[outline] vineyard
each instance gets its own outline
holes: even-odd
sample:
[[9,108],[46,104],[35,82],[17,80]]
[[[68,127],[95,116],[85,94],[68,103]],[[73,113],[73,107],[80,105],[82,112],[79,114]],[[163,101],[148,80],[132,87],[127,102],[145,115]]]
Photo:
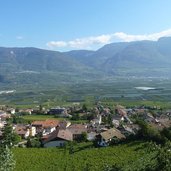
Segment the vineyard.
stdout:
[[[156,152],[149,152],[149,143],[145,142],[133,142],[126,144],[121,144],[116,146],[104,148],[96,148],[92,147],[92,145],[88,143],[84,143],[80,145],[75,145],[73,148],[73,153],[70,153],[68,148],[38,148],[40,149],[34,148],[17,148],[13,149],[15,160],[16,158],[16,166],[15,170],[18,171],[64,171],[62,170],[69,171],[82,171],[86,170],[97,171],[105,170],[105,168],[115,165],[121,167],[125,170],[138,170],[142,169],[149,164],[152,165],[151,159],[156,156]],[[152,160],[155,165],[155,160]]]

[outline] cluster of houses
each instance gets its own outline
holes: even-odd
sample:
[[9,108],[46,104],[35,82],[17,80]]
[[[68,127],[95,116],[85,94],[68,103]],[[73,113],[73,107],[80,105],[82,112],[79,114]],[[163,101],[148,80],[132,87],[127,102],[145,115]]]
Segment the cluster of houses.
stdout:
[[65,143],[69,141],[71,141],[78,140],[82,135],[82,134],[87,132],[87,125],[79,124],[73,124],[72,126],[71,122],[63,120],[63,121],[58,120],[54,120],[46,119],[48,120],[40,121],[35,121],[30,124],[32,125],[16,125],[14,128],[14,129],[18,135],[20,135],[23,139],[27,139],[29,137],[35,137],[36,135],[40,135],[42,144],[45,147],[51,147],[64,146]]
[[[97,105],[94,111],[96,117],[88,123],[77,124],[73,124],[68,120],[57,120],[49,119],[42,121],[35,121],[30,124],[19,124],[13,125],[13,129],[22,139],[26,139],[29,137],[34,137],[38,135],[41,137],[41,142],[44,147],[51,147],[64,146],[65,143],[71,141],[77,141],[82,138],[83,134],[86,134],[87,140],[91,141],[96,139],[98,146],[108,146],[112,140],[117,140],[115,141],[126,139],[130,134],[135,135],[140,128],[137,124],[133,123],[132,118],[137,115],[147,122],[152,126],[160,130],[166,127],[171,127],[171,115],[170,111],[165,114],[152,115],[146,108],[137,108],[127,109],[123,106],[117,105],[115,114],[111,115],[111,111],[110,108],[104,107],[100,105]],[[12,108],[5,111],[0,109],[0,130],[4,127],[7,118],[11,117],[11,114],[15,114],[14,108],[13,110]],[[70,116],[65,108],[61,108],[53,108],[49,110],[47,114],[51,114],[63,116],[63,117]],[[107,124],[103,122],[103,117],[113,116],[111,118],[111,124]],[[0,131],[0,137],[2,135]]]
[[78,141],[82,138],[83,134],[87,134],[87,140],[93,140],[98,137],[99,142],[98,142],[100,146],[107,146],[109,142],[113,138],[119,139],[123,139],[126,138],[124,134],[120,133],[122,132],[115,128],[110,128],[108,129],[103,126],[97,131],[97,128],[92,127],[91,124],[71,124],[71,122],[67,121],[51,120],[47,119],[49,120],[39,121],[35,121],[30,125],[24,125],[18,124],[13,126],[14,131],[24,139],[26,139],[29,137],[35,137],[36,135],[40,135],[41,137],[41,141],[44,147],[51,147],[64,146],[65,143],[71,141]]

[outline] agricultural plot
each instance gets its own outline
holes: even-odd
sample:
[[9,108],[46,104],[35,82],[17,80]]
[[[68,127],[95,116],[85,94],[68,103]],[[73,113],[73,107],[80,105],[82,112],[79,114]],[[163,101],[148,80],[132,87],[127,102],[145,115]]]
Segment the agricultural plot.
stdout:
[[133,142],[131,143],[118,145],[116,146],[104,148],[93,148],[90,143],[85,143],[78,145],[74,146],[73,153],[69,154],[69,149],[65,148],[66,149],[60,148],[48,148],[50,149],[42,148],[39,149],[35,148],[17,148],[13,150],[16,161],[16,166],[15,171],[65,171],[63,170],[70,171],[81,171],[85,170],[98,171],[103,171],[106,166],[116,165],[123,168],[127,170],[131,169],[132,171],[136,170],[137,171],[141,169],[147,165],[156,154],[155,152],[148,152],[148,143],[142,142]]

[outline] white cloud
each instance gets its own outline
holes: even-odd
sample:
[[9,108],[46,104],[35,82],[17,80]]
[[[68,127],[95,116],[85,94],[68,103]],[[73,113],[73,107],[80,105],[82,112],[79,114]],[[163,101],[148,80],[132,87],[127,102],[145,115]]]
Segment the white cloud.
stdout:
[[107,44],[113,42],[120,41],[127,42],[145,40],[152,40],[154,41],[159,39],[160,37],[171,36],[171,29],[170,29],[159,32],[151,34],[135,35],[128,34],[121,32],[116,32],[116,33],[97,36],[87,37],[83,38],[79,38],[69,41],[51,41],[46,44],[49,48],[63,48],[61,47],[70,48],[74,48],[78,49],[85,48],[85,49],[95,45],[102,45]]
[[51,48],[54,47],[63,47],[67,46],[67,43],[63,41],[50,41],[52,42],[48,42],[47,45],[47,46]]
[[137,35],[130,35],[122,32],[114,33],[114,37],[116,37],[123,41],[127,42],[134,41],[147,40],[151,40],[155,41],[159,39],[160,37],[171,36],[171,29],[170,29],[156,33],[151,34]]
[[21,36],[17,36],[16,39],[21,40],[24,38]]
[[111,36],[109,35],[100,35],[102,36],[92,37],[82,38],[78,38],[74,40],[68,41],[51,41],[46,44],[48,47],[53,48],[63,47],[78,48],[78,49],[81,48],[87,48],[91,46],[91,45],[98,44],[103,44],[110,43]]

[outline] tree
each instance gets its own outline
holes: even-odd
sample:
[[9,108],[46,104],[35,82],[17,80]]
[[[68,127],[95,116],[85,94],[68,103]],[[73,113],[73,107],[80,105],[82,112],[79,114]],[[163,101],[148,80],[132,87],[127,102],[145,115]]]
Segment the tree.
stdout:
[[161,131],[161,135],[167,139],[171,140],[171,127],[169,128],[165,128]]
[[142,170],[153,171],[170,171],[171,169],[171,153],[170,148],[171,150],[171,145],[170,141],[167,141],[165,145],[164,146],[158,145],[155,143],[151,142],[148,146],[147,152],[150,153],[154,153],[154,156],[150,159],[152,160],[146,160],[146,158],[145,157],[142,161],[141,159],[141,164],[144,164],[142,165],[146,167]]
[[113,127],[112,119],[112,115],[110,114],[108,114],[107,119],[107,121],[111,128],[112,127]]
[[1,131],[3,131],[2,136],[3,137],[0,145],[0,171],[10,171],[14,170],[15,164],[15,159],[14,161],[13,155],[10,149],[13,146],[19,142],[21,138],[15,133],[13,131],[12,126],[8,123],[7,123],[3,130]]
[[31,139],[29,138],[28,138],[26,146],[29,148],[30,147],[32,147]]
[[15,145],[19,143],[18,142],[21,140],[20,136],[19,136],[13,131],[12,126],[8,123],[7,123],[3,130],[1,131],[3,131],[2,136],[3,137],[2,140],[1,147],[5,147],[4,148],[7,146],[10,148]]
[[0,171],[10,171],[14,170],[15,166],[15,162],[16,163],[14,159],[13,154],[9,148],[8,147],[7,145],[5,148],[1,148],[0,151]]
[[39,105],[39,111],[43,111],[43,106],[41,105]]
[[22,118],[18,116],[14,116],[12,119],[12,123],[16,124],[20,123],[19,124],[27,123],[27,121]]
[[90,113],[85,116],[87,116],[87,120],[91,121],[92,120],[96,117],[96,114],[93,112],[94,113]]
[[85,132],[83,132],[79,138],[76,140],[79,142],[83,142],[87,141],[87,133]]
[[39,148],[41,145],[41,143],[39,139],[34,139],[36,138],[32,139],[28,138],[27,143],[27,147],[34,147]]
[[80,118],[79,114],[78,113],[74,113],[73,115],[72,113],[72,117],[71,120],[79,120]]
[[19,108],[16,108],[15,111],[17,114],[19,112]]
[[140,126],[140,130],[138,131],[138,135],[139,137],[147,140],[151,140],[159,143],[163,143],[164,140],[159,131],[151,126],[149,124],[142,120],[137,120],[136,123]]
[[69,149],[69,154],[73,154],[74,152],[74,142],[70,142],[68,143]]
[[170,171],[171,169],[171,150],[170,152],[171,147],[171,143],[169,142],[167,142],[165,146],[161,148],[161,147],[158,149],[157,160],[158,161],[156,170],[159,171]]
[[86,104],[83,104],[82,109],[85,113],[87,111],[87,107]]

